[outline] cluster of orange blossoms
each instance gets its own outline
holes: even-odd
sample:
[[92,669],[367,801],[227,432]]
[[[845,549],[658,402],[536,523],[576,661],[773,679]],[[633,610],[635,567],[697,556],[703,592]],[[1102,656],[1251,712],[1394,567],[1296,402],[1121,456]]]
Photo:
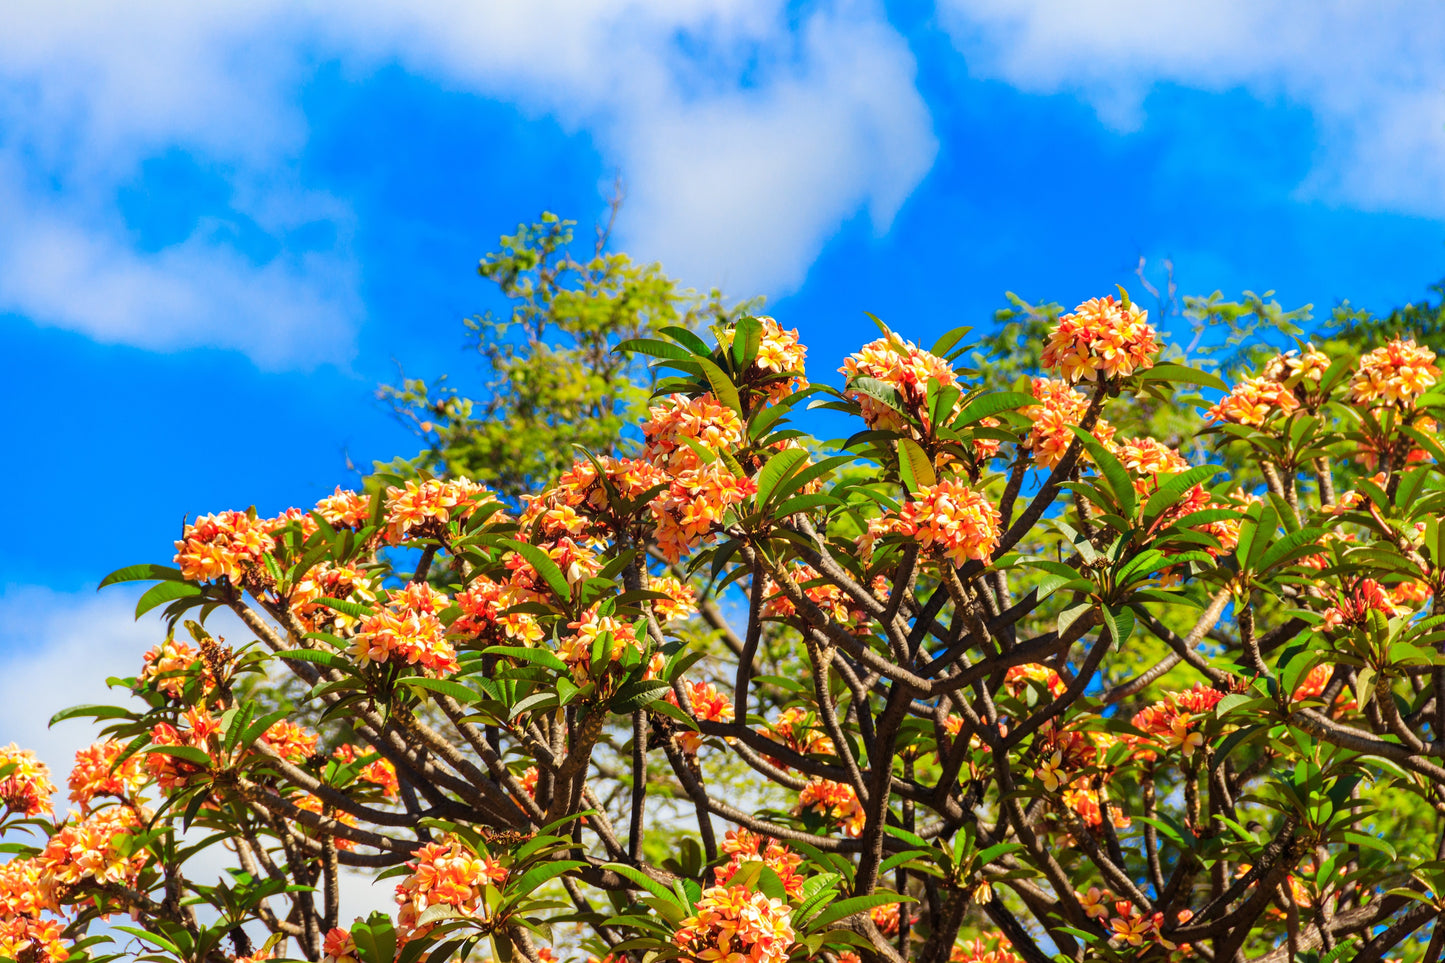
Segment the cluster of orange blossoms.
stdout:
[[591,672],[605,673],[608,665],[591,666],[593,648],[601,637],[608,636],[603,651],[605,663],[616,662],[627,648],[643,651],[644,643],[636,635],[634,626],[609,615],[601,615],[595,605],[585,613],[582,619],[567,624],[572,633],[559,640],[557,654],[569,667],[576,682],[580,685],[593,679]]
[[[1031,392],[1040,403],[1025,410],[1033,423],[1027,444],[1037,463],[1046,468],[1052,468],[1058,464],[1075,438],[1072,428],[1080,424],[1089,409],[1090,403],[1088,398],[1065,382],[1055,379],[1037,378],[1032,381]],[[1115,429],[1102,419],[1095,423],[1092,434],[1106,445],[1113,437]]]
[[955,565],[961,565],[970,559],[989,560],[1000,539],[1001,515],[988,498],[957,481],[945,479],[935,485],[919,487],[900,509],[897,530],[912,538],[924,549],[935,548]]
[[403,488],[389,488],[386,493],[385,506],[388,539],[397,544],[406,538],[441,534],[452,520],[469,518],[480,506],[497,501],[496,496],[483,485],[464,478],[447,480],[407,481]]
[[[833,742],[822,730],[814,714],[798,706],[792,706],[783,710],[769,729],[758,730],[763,734],[777,739],[789,748],[802,755],[818,754],[831,756],[836,751]],[[791,768],[780,761],[769,758],[771,763],[786,771]]]
[[[1089,918],[1096,920],[1110,933],[1110,941],[1117,946],[1141,947],[1150,946],[1157,947],[1171,954],[1173,959],[1191,956],[1191,946],[1175,944],[1164,937],[1161,931],[1166,921],[1162,912],[1143,914],[1127,900],[1118,900],[1107,890],[1091,887],[1086,893],[1075,896]],[[1194,915],[1188,908],[1178,911],[1177,922],[1185,923]]]
[[1362,578],[1354,581],[1347,589],[1337,593],[1337,601],[1324,612],[1323,628],[1328,629],[1358,627],[1367,625],[1370,611],[1378,612],[1387,619],[1399,614],[1399,610],[1389,591],[1379,582],[1370,578]]
[[1260,428],[1276,412],[1286,414],[1299,408],[1300,404],[1294,392],[1288,387],[1277,381],[1263,377],[1244,379],[1235,384],[1227,395],[1208,410],[1207,419],[1214,422],[1224,422]]
[[1023,963],[1023,958],[1013,952],[1007,940],[1001,938],[998,942],[986,945],[982,939],[976,939],[954,946],[950,956],[950,963]]
[[[1291,699],[1296,702],[1316,698],[1322,695],[1335,671],[1335,665],[1326,663],[1314,666],[1298,684],[1291,695]],[[1353,711],[1358,705],[1347,688],[1342,688],[1335,701],[1335,709],[1341,711]]]
[[125,749],[125,744],[109,738],[79,750],[68,780],[70,800],[81,807],[82,812],[87,811],[91,802],[98,797],[130,798],[141,788],[146,779],[140,755],[132,755],[118,763],[119,758]]
[[730,857],[729,862],[714,869],[716,886],[725,887],[744,863],[757,861],[761,862],[778,876],[788,896],[795,899],[801,896],[805,879],[797,870],[803,862],[802,857],[777,840],[762,838],[744,829],[728,830],[721,847],[722,852]]
[[144,683],[153,683],[158,691],[173,699],[180,697],[186,683],[184,672],[199,658],[199,653],[189,645],[171,638],[151,648],[143,655],[144,665],[138,680]]
[[[378,758],[364,765],[359,772],[357,778],[364,782],[377,786],[386,798],[395,798],[399,792],[399,782],[395,768],[391,762],[383,758]],[[365,754],[366,750],[347,744],[342,744],[333,751],[332,758],[343,765],[352,763]]]
[[694,908],[694,915],[684,919],[673,935],[673,941],[680,950],[681,960],[695,963],[784,963],[794,944],[790,907],[784,901],[753,892],[744,886],[715,886],[703,891]]
[[400,907],[397,918],[399,935],[404,940],[420,937],[430,930],[430,924],[418,925],[419,917],[431,906],[448,906],[462,915],[475,916],[482,905],[483,888],[488,884],[503,885],[507,878],[507,870],[489,857],[478,856],[457,836],[448,836],[440,841],[424,844],[415,851],[414,860],[406,864],[411,871],[396,887],[395,899]]
[[348,930],[337,927],[330,930],[323,941],[323,954],[322,963],[360,963],[361,959],[352,935]]
[[370,661],[416,665],[434,672],[454,672],[458,667],[455,650],[446,637],[446,629],[437,614],[447,606],[447,597],[423,582],[411,582],[403,589],[388,592],[386,607],[363,620],[353,642],[354,655],[363,665]]
[[69,946],[62,940],[63,920],[42,918],[44,913],[61,913],[63,905],[75,900],[79,885],[88,880],[100,885],[132,885],[146,861],[145,853],[126,855],[119,844],[120,838],[141,829],[139,819],[130,808],[112,807],[63,823],[50,837],[44,849],[37,855],[0,864],[0,957],[36,963],[58,963],[69,955]]
[[1411,340],[1397,339],[1368,353],[1361,358],[1350,387],[1353,400],[1362,403],[1381,401],[1405,407],[1435,384],[1441,371],[1434,363],[1436,356],[1434,351]]
[[1067,383],[1124,377],[1152,366],[1152,357],[1159,349],[1154,328],[1148,323],[1147,312],[1130,303],[1126,304],[1109,297],[1086,300],[1071,313],[1060,318],[1043,352],[1042,363],[1047,368],[1057,370]]
[[853,787],[821,778],[812,778],[800,792],[795,814],[811,811],[838,826],[845,835],[854,838],[861,837],[866,821],[866,814]]
[[[850,385],[859,379],[872,379],[890,388],[896,393],[902,409],[918,419],[925,433],[931,433],[934,427],[927,399],[928,384],[931,380],[943,388],[957,384],[957,375],[947,361],[894,336],[877,339],[847,358],[840,369]],[[864,391],[850,388],[846,395],[859,403],[864,421],[873,429],[898,431],[906,428],[903,414]]]
[[371,606],[376,600],[376,594],[369,579],[365,573],[355,568],[323,562],[315,566],[300,579],[293,589],[290,598],[291,610],[308,631],[349,631],[360,622],[356,617],[320,603],[319,599],[337,599]]
[[[824,615],[843,625],[858,626],[861,631],[867,632],[867,616],[846,592],[823,577],[809,565],[801,563],[793,566],[789,575],[804,597],[814,604]],[[798,613],[792,600],[771,577],[764,584],[764,599],[761,612],[764,617],[783,620],[794,616]],[[892,527],[897,528],[896,519],[891,519]]]
[[[777,375],[793,373],[795,377],[770,383],[766,388],[765,401],[774,402],[807,386],[804,374],[807,349],[799,341],[797,329],[785,330],[772,317],[760,316],[755,319],[762,328],[757,355],[753,363],[761,371]],[[719,332],[718,343],[720,348],[731,349],[735,333],[734,328]]]
[[[701,720],[723,723],[732,722],[735,718],[735,711],[731,699],[718,690],[716,686],[709,682],[684,681],[684,687],[691,705],[693,718]],[[704,738],[704,734],[688,729],[676,734],[677,743],[684,752],[690,755],[697,752]],[[670,689],[665,692],[665,700],[675,706],[680,705],[675,690]]]
[[1161,746],[1169,751],[1178,749],[1186,759],[1203,743],[1203,736],[1197,729],[1197,717],[1213,709],[1226,694],[1201,683],[1185,691],[1168,693],[1164,699],[1144,708],[1133,716],[1131,724],[1146,734],[1145,737],[1125,737],[1125,741],[1136,747],[1136,758],[1150,762],[1158,757],[1154,747]]
[[272,724],[261,736],[262,741],[284,759],[293,763],[303,762],[316,753],[318,742],[318,735],[291,721],[283,719]]
[[1055,699],[1066,691],[1066,683],[1053,668],[1040,663],[1026,663],[1010,667],[1005,674],[1004,686],[1011,696],[1018,697],[1023,693],[1028,683],[1032,682],[1041,684]]
[[[186,747],[199,749],[209,755],[213,752],[212,740],[220,731],[220,723],[202,706],[195,706],[186,710],[183,717],[187,728],[179,729],[167,722],[156,723],[151,732],[151,743],[163,747]],[[150,752],[144,759],[149,776],[156,780],[162,791],[168,793],[175,789],[186,787],[194,776],[204,771],[204,767],[184,759],[158,752]]]
[[4,775],[0,775],[0,805],[4,806],[7,813],[18,813],[28,817],[52,812],[50,797],[56,788],[49,778],[49,769],[32,751],[21,749],[14,743],[0,749],[0,772],[9,769]]
[[182,539],[176,543],[175,561],[185,579],[203,583],[225,577],[234,583],[240,583],[250,569],[260,564],[263,558],[274,546],[274,523],[244,512],[226,511],[203,516],[185,527]]

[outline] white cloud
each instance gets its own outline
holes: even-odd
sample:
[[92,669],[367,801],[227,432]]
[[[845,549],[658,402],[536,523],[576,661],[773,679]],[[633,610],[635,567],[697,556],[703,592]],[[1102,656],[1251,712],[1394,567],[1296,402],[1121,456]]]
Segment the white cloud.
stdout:
[[47,722],[56,712],[74,705],[124,702],[128,696],[123,690],[109,690],[105,681],[108,677],[134,675],[145,651],[165,634],[153,619],[138,623],[133,616],[134,599],[119,593],[62,593],[39,587],[11,587],[0,593],[0,680],[0,743],[16,742],[32,750],[52,768],[53,777],[61,788],[76,751],[96,740],[98,731],[89,720],[69,720],[48,729]]
[[[163,349],[205,344],[240,349],[267,366],[346,360],[361,316],[345,206],[301,184],[293,168],[308,136],[298,93],[315,61],[338,60],[356,75],[392,62],[442,85],[513,103],[588,131],[630,186],[621,239],[643,257],[661,259],[695,285],[725,282],[736,294],[779,293],[799,284],[823,243],[842,222],[865,209],[880,232],[930,166],[936,150],[928,112],[913,83],[913,56],[872,0],[823,2],[801,18],[782,0],[544,0],[528,4],[433,0],[406,5],[360,2],[299,7],[273,0],[208,4],[13,3],[0,12],[0,196],[9,216],[0,231],[0,308],[101,339]],[[140,250],[119,214],[115,195],[145,160],[176,147],[230,180],[233,212],[282,242],[280,255],[258,262],[208,225],[158,251]],[[338,242],[303,256],[285,248],[286,230],[308,217],[338,225]]]
[[1140,124],[1147,94],[1155,83],[1170,82],[1211,92],[1242,88],[1259,98],[1308,108],[1318,124],[1319,154],[1301,193],[1355,206],[1436,217],[1445,216],[1445,61],[1438,55],[1445,38],[1445,8],[1406,2],[1324,2],[1303,6],[1278,0],[1208,0],[1192,3],[1160,3],[1147,0],[940,0],[944,19],[974,76],[999,78],[1027,92],[1076,94],[1091,104],[1106,123],[1125,131]]

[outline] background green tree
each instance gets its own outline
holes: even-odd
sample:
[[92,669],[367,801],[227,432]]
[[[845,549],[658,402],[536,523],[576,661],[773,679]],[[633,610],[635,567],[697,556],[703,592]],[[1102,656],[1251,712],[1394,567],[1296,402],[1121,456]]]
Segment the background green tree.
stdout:
[[599,455],[614,454],[627,428],[644,413],[652,381],[645,366],[615,348],[621,343],[673,325],[688,329],[733,320],[758,308],[762,299],[727,305],[717,288],[702,295],[666,274],[659,263],[644,264],[608,247],[619,201],[611,202],[608,221],[598,227],[590,247],[577,242],[574,222],[549,213],[501,238],[499,249],[482,257],[477,272],[496,286],[509,305],[500,312],[486,311],[465,321],[467,340],[481,361],[477,390],[452,388],[445,374],[432,382],[407,378],[381,387],[378,394],[425,443],[416,456],[377,467],[396,475],[464,476],[485,483],[509,499],[543,487],[573,462],[578,444]]

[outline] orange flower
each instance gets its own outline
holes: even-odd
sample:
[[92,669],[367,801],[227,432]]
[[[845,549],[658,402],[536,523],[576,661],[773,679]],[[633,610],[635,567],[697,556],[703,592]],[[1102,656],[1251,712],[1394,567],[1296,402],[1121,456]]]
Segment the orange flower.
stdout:
[[[1075,438],[1072,427],[1080,424],[1089,408],[1089,399],[1063,381],[1039,378],[1032,382],[1031,392],[1040,404],[1026,408],[1025,412],[1033,422],[1027,446],[1042,467],[1051,468],[1058,464]],[[1115,428],[1100,418],[1091,432],[1101,443],[1108,444],[1114,436]]]
[[[138,678],[140,682],[153,682],[157,690],[173,699],[180,698],[187,681],[184,673],[199,657],[197,650],[183,642],[179,642],[172,638],[150,649],[143,657],[145,665]],[[208,670],[204,670],[207,689],[212,682]]]
[[[791,749],[803,755],[813,754],[832,755],[836,752],[833,742],[822,730],[820,725],[811,713],[799,707],[786,708],[771,725],[771,734],[766,730],[759,730],[764,734],[777,738]],[[769,760],[785,770],[790,768],[777,760]]]
[[354,941],[349,931],[338,927],[332,929],[327,933],[323,945],[323,963],[362,963]]
[[1047,368],[1057,370],[1067,383],[1114,378],[1152,367],[1152,356],[1158,349],[1155,329],[1147,322],[1147,312],[1132,303],[1124,304],[1111,297],[1091,299],[1079,305],[1074,312],[1060,318],[1043,352],[1042,363]]
[[[301,810],[331,819],[349,827],[355,827],[357,823],[356,818],[349,813],[335,810],[316,796],[308,793],[299,797],[293,797],[291,801]],[[354,850],[357,844],[352,840],[337,836],[332,839],[338,852]],[[314,838],[318,835],[327,835],[298,822],[296,828],[306,836]]]
[[0,776],[0,805],[4,806],[7,814],[22,814],[27,817],[53,812],[50,797],[57,789],[50,779],[48,767],[29,750],[22,750],[13,742],[0,750],[0,771],[9,768],[9,772]]
[[808,782],[799,794],[799,801],[793,812],[798,815],[810,810],[839,825],[847,836],[857,838],[861,836],[866,820],[866,815],[853,788],[847,785],[815,777]]
[[[601,615],[595,605],[579,620],[568,624],[571,633],[559,639],[557,654],[570,667],[574,680],[581,686],[591,678],[589,672],[597,672],[597,680],[607,671],[610,663],[620,658],[627,648],[642,650],[643,644],[636,637],[632,625],[610,616]],[[605,663],[595,666],[590,665],[594,643],[599,637],[609,633],[611,637],[603,657]]]
[[1056,698],[1062,695],[1066,690],[1066,684],[1055,670],[1040,663],[1028,663],[1010,667],[1005,674],[1004,685],[1011,696],[1018,697],[1024,692],[1029,682],[1039,683],[1045,687],[1050,695]]
[[[698,719],[726,723],[734,720],[734,708],[730,698],[725,696],[711,682],[684,682],[694,715]],[[677,744],[689,755],[696,753],[704,737],[702,733],[684,729],[677,734]],[[679,704],[675,690],[668,689],[664,698],[675,707]]]
[[70,891],[88,879],[100,885],[133,883],[148,858],[144,850],[128,856],[121,853],[116,845],[120,837],[139,831],[142,827],[136,814],[129,807],[115,806],[98,811],[78,822],[67,822],[48,840],[45,848],[37,858],[45,879]]
[[393,543],[414,537],[438,536],[444,533],[451,520],[469,518],[479,506],[497,501],[496,496],[484,486],[467,479],[407,481],[404,488],[388,487],[385,502],[387,536]]
[[712,393],[708,393],[696,398],[689,398],[680,394],[669,395],[662,404],[649,409],[650,419],[642,424],[645,441],[642,457],[655,466],[673,474],[702,466],[703,460],[693,448],[692,444],[713,452],[737,446],[743,439],[743,427],[738,415],[733,409],[719,402]]
[[414,853],[415,859],[407,865],[411,872],[396,888],[396,901],[400,907],[397,919],[398,934],[402,942],[425,935],[431,928],[430,924],[418,926],[418,918],[429,906],[448,905],[463,915],[476,916],[481,908],[482,889],[489,883],[498,884],[506,882],[507,871],[489,858],[479,856],[465,845],[458,836],[449,835],[440,841],[421,845]]
[[1361,360],[1350,386],[1353,400],[1358,403],[1381,401],[1406,407],[1436,383],[1440,370],[1434,363],[1436,356],[1434,351],[1411,340],[1397,339],[1366,354]]
[[673,479],[667,491],[658,495],[649,505],[656,522],[656,537],[659,549],[670,562],[676,562],[693,547],[716,531],[730,507],[740,503],[758,490],[753,479],[736,477],[721,461],[680,471]]
[[83,812],[87,810],[90,802],[98,796],[130,797],[145,783],[145,776],[142,770],[142,757],[133,754],[117,765],[117,760],[125,748],[125,743],[108,738],[76,752],[75,763],[68,780],[71,801],[81,806]]
[[319,736],[288,720],[282,719],[273,724],[262,734],[261,739],[280,755],[289,761],[295,763],[303,762],[316,752]]
[[950,956],[950,963],[1023,963],[1023,958],[1011,951],[1011,945],[1007,939],[1000,937],[995,943],[988,945],[981,939],[977,939],[957,945],[953,949]]
[[673,943],[681,949],[680,959],[692,963],[784,963],[795,943],[789,908],[784,901],[753,892],[744,886],[727,887],[715,886],[703,891],[694,908],[694,915],[684,919],[673,935]]
[[316,507],[316,512],[332,526],[358,529],[368,524],[371,516],[371,507],[370,500],[366,495],[350,490],[344,490],[337,486],[333,494],[320,500]]
[[1299,408],[1299,401],[1291,390],[1278,382],[1262,378],[1247,378],[1235,384],[1228,395],[1209,409],[1207,419],[1213,422],[1226,422],[1248,426],[1261,427],[1276,412],[1287,414]]
[[[1322,695],[1332,676],[1335,668],[1332,664],[1325,663],[1313,667],[1299,683],[1291,695],[1292,701],[1300,701],[1317,698]],[[1335,709],[1341,711],[1352,711],[1358,706],[1347,688],[1342,688],[1335,701]]]
[[[204,709],[194,708],[185,713],[190,728],[180,730],[168,723],[161,722],[152,727],[151,742],[158,747],[179,746],[197,748],[211,754],[210,738],[219,727]],[[155,779],[163,792],[168,793],[177,788],[185,788],[192,777],[205,771],[206,767],[166,754],[152,751],[145,756],[145,766],[150,776]]]
[[349,629],[360,621],[355,617],[320,604],[317,600],[325,598],[370,605],[376,601],[376,594],[365,573],[349,566],[324,562],[311,568],[293,589],[289,601],[293,612],[307,629],[313,631],[326,631],[334,628]]
[[[753,364],[759,370],[776,374],[794,373],[799,376],[770,383],[766,388],[765,400],[772,403],[807,386],[807,380],[803,377],[807,348],[799,343],[797,329],[785,330],[771,317],[759,316],[754,319],[761,324],[762,332],[758,352]],[[729,328],[718,332],[718,346],[725,349],[731,348],[736,328]]]
[[1136,747],[1135,757],[1148,762],[1158,757],[1149,744],[1169,749],[1180,749],[1187,759],[1203,742],[1203,736],[1193,729],[1195,717],[1213,709],[1226,694],[1201,683],[1186,691],[1167,693],[1164,699],[1141,710],[1132,717],[1131,724],[1148,735],[1148,743],[1133,737],[1128,740]]
[[233,583],[240,583],[252,568],[260,564],[263,557],[274,545],[267,523],[243,512],[227,511],[201,517],[184,527],[183,538],[175,543],[176,551],[175,561],[185,579],[203,583],[225,577]]
[[610,487],[617,499],[628,502],[635,501],[669,481],[668,474],[645,460],[603,456],[597,460],[604,472],[600,477],[592,459],[579,459],[558,480],[556,484],[539,495],[528,498],[528,506],[521,518],[522,526],[534,528],[545,539],[580,538],[592,544],[600,543],[613,533],[629,528],[631,517],[618,517],[606,491]]
[[410,583],[406,588],[389,592],[385,609],[364,619],[353,641],[353,653],[362,664],[372,661],[416,665],[436,673],[455,672],[458,667],[453,646],[446,639],[446,630],[436,613],[447,607],[447,598],[424,583]]
[[1266,364],[1261,373],[1263,378],[1280,383],[1307,381],[1318,382],[1330,365],[1330,358],[1316,349],[1312,343],[1307,343],[1302,350],[1292,349],[1273,358]]
[[61,922],[54,920],[41,920],[26,916],[6,917],[0,915],[0,957],[34,963],[61,963],[69,957],[71,950],[63,938],[63,928]]
[[726,886],[743,863],[759,861],[777,874],[789,898],[798,898],[801,894],[805,880],[797,871],[803,858],[778,841],[760,837],[744,829],[728,830],[721,847],[722,852],[730,856],[729,862],[714,869],[716,886]]
[[0,865],[0,919],[20,915],[37,916],[46,910],[58,910],[51,882],[46,875],[46,867],[37,856],[28,859],[16,858]]
[[1359,627],[1367,624],[1369,611],[1378,611],[1388,619],[1399,613],[1385,588],[1377,581],[1367,577],[1355,581],[1350,588],[1337,594],[1337,603],[1327,609],[1324,615],[1323,628],[1328,629]]
[[[359,772],[357,778],[380,788],[384,796],[393,798],[399,794],[399,783],[395,768],[391,762],[384,758],[378,758],[364,765]],[[337,746],[331,757],[344,764],[353,762],[367,751],[348,744]]]
[[694,588],[671,575],[651,579],[649,589],[666,595],[667,599],[654,599],[653,604],[654,612],[663,623],[686,619],[697,611],[696,598]]
[[[958,379],[949,362],[895,336],[888,336],[871,342],[846,359],[840,370],[849,384],[864,378],[879,381],[896,393],[901,408],[919,421],[925,434],[933,432],[932,414],[926,401],[929,381],[936,381],[942,388],[955,385]],[[870,428],[896,431],[904,429],[905,419],[899,411],[866,393],[850,388],[846,395],[859,403],[862,416]]]
[[900,510],[900,531],[914,538],[925,550],[936,546],[954,565],[961,565],[970,559],[988,561],[999,541],[1001,518],[998,511],[988,499],[959,482],[945,479],[934,486],[921,486]]

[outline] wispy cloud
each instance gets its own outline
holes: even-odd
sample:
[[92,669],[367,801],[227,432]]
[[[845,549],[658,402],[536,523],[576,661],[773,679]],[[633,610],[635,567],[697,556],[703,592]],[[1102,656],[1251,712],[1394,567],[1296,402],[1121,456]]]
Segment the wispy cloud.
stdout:
[[[800,19],[782,0],[639,0],[609,5],[563,0],[517,5],[430,0],[400,6],[370,2],[299,7],[270,0],[205,4],[159,3],[121,9],[103,3],[10,5],[0,16],[0,199],[9,214],[0,232],[0,309],[105,340],[161,349],[208,345],[239,349],[267,367],[346,361],[363,313],[345,202],[303,185],[294,170],[309,134],[298,104],[301,88],[317,62],[340,61],[355,75],[395,62],[444,86],[511,103],[589,132],[631,188],[621,238],[643,257],[663,259],[693,284],[725,283],[737,294],[780,293],[798,285],[823,244],[840,223],[865,210],[880,232],[931,165],[936,149],[928,111],[913,83],[913,55],[874,2],[843,0],[818,5]],[[245,220],[270,236],[274,251],[260,257],[211,224],[155,251],[141,247],[117,209],[117,193],[147,159],[177,148],[228,180],[232,196],[219,218]],[[326,248],[297,250],[287,234],[301,216],[337,226]]]
[[1435,217],[1445,216],[1445,61],[1438,55],[1445,38],[1445,8],[1406,2],[1324,2],[1303,6],[1278,0],[1226,0],[1181,4],[1128,0],[941,0],[944,19],[975,76],[1001,79],[1027,92],[1076,94],[1094,107],[1103,121],[1123,131],[1141,123],[1148,93],[1160,81],[1211,91],[1245,88],[1257,98],[1307,108],[1317,121],[1319,147],[1313,171],[1300,187],[1302,195],[1363,208]]

